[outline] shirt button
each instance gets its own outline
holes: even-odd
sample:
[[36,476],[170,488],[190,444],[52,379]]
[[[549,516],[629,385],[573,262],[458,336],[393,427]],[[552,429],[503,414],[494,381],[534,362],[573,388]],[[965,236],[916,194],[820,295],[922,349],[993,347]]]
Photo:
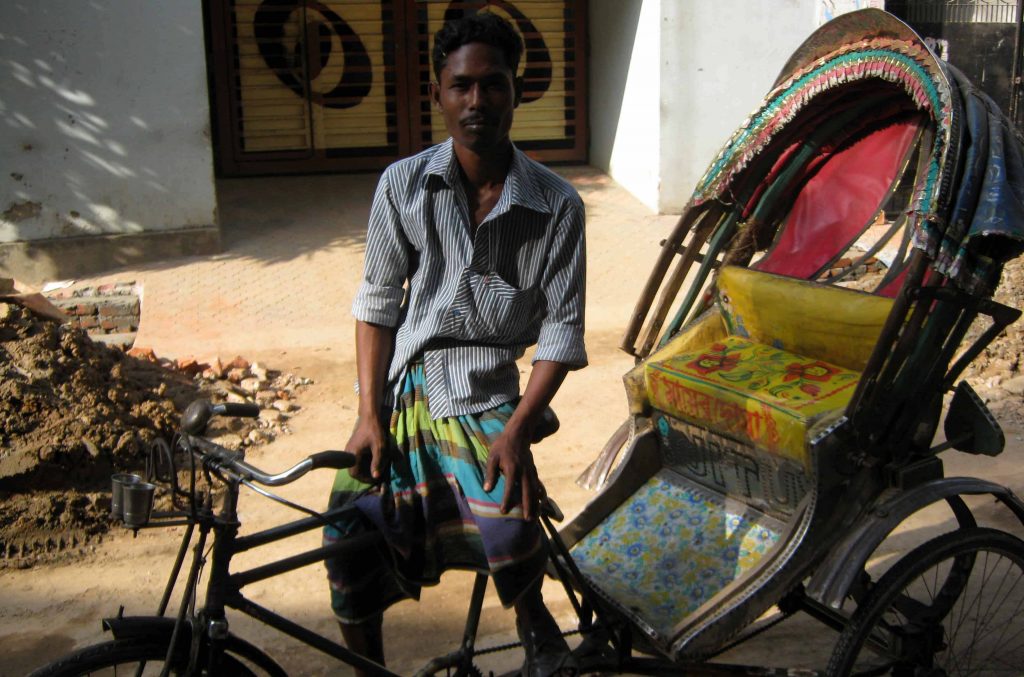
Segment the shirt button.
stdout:
[[459,317],[461,314],[461,312],[457,309],[453,309],[452,311],[452,315],[455,317]]

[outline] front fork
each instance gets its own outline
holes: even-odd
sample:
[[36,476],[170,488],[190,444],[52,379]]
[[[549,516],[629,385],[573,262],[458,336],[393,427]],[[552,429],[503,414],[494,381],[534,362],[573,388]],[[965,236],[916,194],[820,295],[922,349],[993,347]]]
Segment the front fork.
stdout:
[[[194,624],[189,666],[191,668],[197,665],[204,642],[206,646],[207,674],[214,675],[221,674],[221,661],[229,634],[229,626],[225,611],[225,601],[228,596],[237,593],[236,589],[229,590],[230,580],[229,567],[234,551],[234,545],[240,525],[237,519],[238,484],[231,482],[225,495],[221,513],[218,519],[218,536],[214,542],[206,598],[196,624]],[[205,560],[200,545],[204,539],[200,538],[195,555],[195,562],[202,564]],[[186,607],[191,601],[187,593],[181,607]]]
[[[225,612],[225,599],[228,593],[229,567],[239,527],[236,514],[237,498],[237,484],[231,484],[226,492],[222,511],[219,517],[213,515],[209,501],[201,508],[199,518],[200,534],[193,548],[193,556],[181,601],[168,644],[168,653],[161,677],[168,674],[179,643],[185,641],[184,631],[189,633],[188,674],[192,674],[205,656],[206,674],[218,674],[222,655],[229,635],[229,627]],[[164,591],[157,613],[158,618],[164,616],[184,560],[184,556],[193,535],[195,522],[189,524]],[[193,616],[200,573],[206,562],[205,550],[209,535],[215,524],[218,532],[214,542],[207,596],[199,616]]]

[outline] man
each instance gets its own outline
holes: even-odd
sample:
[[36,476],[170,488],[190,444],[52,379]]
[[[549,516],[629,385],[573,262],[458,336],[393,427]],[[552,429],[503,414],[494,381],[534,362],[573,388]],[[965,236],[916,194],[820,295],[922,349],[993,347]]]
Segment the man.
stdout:
[[[515,608],[530,675],[572,670],[568,649],[540,596],[546,554],[536,516],[543,490],[529,449],[533,431],[568,371],[586,365],[583,332],[585,269],[583,204],[570,184],[515,149],[508,135],[521,94],[521,80],[516,75],[523,43],[510,24],[493,13],[481,12],[447,24],[435,35],[431,96],[452,138],[386,169],[377,187],[369,222],[363,281],[354,302],[360,418],[346,448],[360,459],[356,467],[337,474],[330,507],[351,503],[358,507],[357,517],[324,532],[328,544],[371,528],[384,532],[389,552],[361,552],[328,562],[333,607],[348,647],[383,664],[382,610],[399,599],[418,596],[421,584],[436,583],[445,568],[467,568],[491,573],[501,603]],[[537,345],[526,389],[520,399],[517,359],[533,344]]]

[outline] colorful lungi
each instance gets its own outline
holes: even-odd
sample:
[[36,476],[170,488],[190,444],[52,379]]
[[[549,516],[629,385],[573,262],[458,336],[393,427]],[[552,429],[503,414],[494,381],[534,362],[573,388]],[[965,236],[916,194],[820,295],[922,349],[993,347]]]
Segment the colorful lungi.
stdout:
[[372,618],[395,602],[408,597],[418,599],[421,586],[438,583],[441,573],[449,568],[469,569],[491,574],[500,601],[510,607],[528,586],[541,576],[547,558],[537,520],[525,521],[518,505],[505,516],[499,510],[505,487],[505,478],[500,478],[491,492],[482,490],[489,448],[503,430],[515,407],[508,403],[482,413],[431,420],[422,363],[414,363],[408,369],[400,399],[390,421],[392,464],[389,480],[376,488],[352,478],[347,470],[338,471],[330,499],[330,509],[349,504],[359,509],[346,512],[341,522],[324,529],[324,545],[374,529],[383,533],[389,547],[367,547],[327,561],[333,610],[340,621],[353,624]]

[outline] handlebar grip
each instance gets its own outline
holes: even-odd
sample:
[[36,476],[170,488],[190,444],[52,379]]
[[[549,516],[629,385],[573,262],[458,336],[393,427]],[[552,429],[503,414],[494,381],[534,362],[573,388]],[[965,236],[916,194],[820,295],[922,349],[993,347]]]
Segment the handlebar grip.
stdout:
[[214,405],[213,410],[215,414],[233,417],[240,417],[257,418],[260,413],[260,409],[258,405],[251,403],[243,403],[228,402]]
[[348,452],[340,451],[324,451],[310,455],[313,470],[323,468],[343,469],[354,466],[356,462],[356,456]]

